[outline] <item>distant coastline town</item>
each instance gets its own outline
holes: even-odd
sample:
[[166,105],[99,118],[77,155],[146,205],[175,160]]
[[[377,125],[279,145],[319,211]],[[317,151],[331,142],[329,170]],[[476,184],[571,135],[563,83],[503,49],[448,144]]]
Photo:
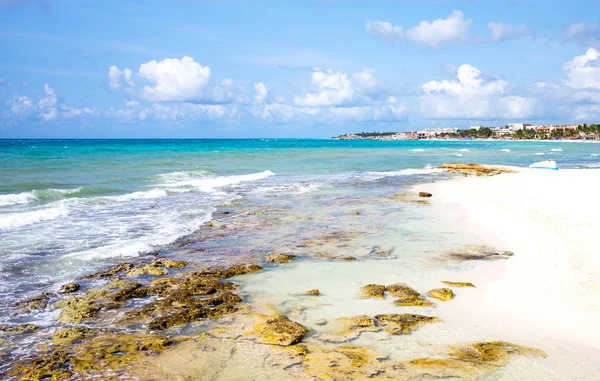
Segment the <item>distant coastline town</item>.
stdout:
[[424,129],[418,131],[404,132],[364,132],[341,135],[335,138],[341,140],[382,140],[386,141],[405,140],[430,140],[434,139],[451,140],[471,140],[475,139],[498,140],[600,140],[600,123],[591,124],[549,125],[534,125],[526,123],[514,123],[498,127],[472,126],[468,129],[452,128]]

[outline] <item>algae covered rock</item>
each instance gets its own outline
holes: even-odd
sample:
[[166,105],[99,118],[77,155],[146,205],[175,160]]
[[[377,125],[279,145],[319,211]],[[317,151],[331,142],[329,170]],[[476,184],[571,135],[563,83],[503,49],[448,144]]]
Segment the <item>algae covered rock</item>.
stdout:
[[103,279],[113,277],[121,273],[126,272],[134,268],[134,264],[130,263],[123,263],[110,267],[109,269],[92,274],[81,277],[77,279],[92,280]]
[[20,312],[27,313],[37,310],[45,309],[48,306],[50,299],[56,296],[54,293],[45,292],[38,295],[17,302],[13,305],[18,308]]
[[60,292],[63,293],[70,293],[78,291],[80,289],[80,285],[76,283],[69,283],[62,285],[60,288]]
[[398,298],[394,303],[394,305],[399,306],[424,306],[422,307],[432,306],[433,304],[422,296],[422,295],[415,290],[405,284],[401,283],[396,283],[385,287],[386,291]]
[[369,298],[383,298],[386,287],[382,285],[373,284],[369,284],[367,285],[362,287],[360,297],[364,299]]
[[356,261],[357,259],[356,257],[352,256],[345,255],[343,256],[337,256],[333,258],[334,260],[349,261]]
[[468,282],[459,282],[445,281],[441,281],[445,284],[452,287],[461,287],[459,288],[466,287],[474,287],[476,286],[472,283]]
[[66,345],[83,339],[92,337],[96,335],[100,334],[100,330],[83,327],[72,327],[68,328],[61,328],[56,331],[53,335],[52,340],[53,344],[58,345]]
[[362,332],[377,332],[381,331],[381,328],[377,326],[375,319],[367,315],[360,315],[360,316],[340,318],[331,323],[327,332],[319,336],[322,341],[338,343],[353,340],[359,337]]
[[308,332],[308,329],[298,323],[293,321],[282,315],[278,315],[278,316],[267,318],[257,324],[252,333],[257,333],[261,336],[256,341],[263,343],[283,346],[287,346],[295,344],[301,341]]
[[20,334],[29,333],[34,331],[38,329],[38,325],[32,324],[8,325],[4,324],[0,326],[0,332],[7,334]]
[[319,290],[317,289],[312,289],[304,293],[304,295],[313,296],[320,296],[321,294]]
[[273,253],[265,255],[265,258],[266,262],[278,263],[283,264],[287,263],[292,259],[297,257],[296,255],[288,254]]
[[457,173],[465,175],[488,176],[493,176],[504,173],[514,173],[514,171],[510,169],[502,167],[494,166],[486,166],[478,164],[452,163],[444,163],[440,168],[447,170],[448,172]]
[[448,288],[439,288],[437,289],[433,289],[429,291],[429,295],[433,297],[442,301],[446,301],[450,300],[454,298],[454,294],[452,290]]
[[377,323],[389,333],[393,335],[408,334],[415,330],[416,330],[425,325],[431,323],[441,322],[441,318],[426,316],[415,314],[381,314],[375,316]]
[[316,380],[352,380],[381,379],[391,380],[396,378],[393,370],[386,369],[384,365],[380,360],[384,357],[379,355],[371,349],[367,347],[361,347],[353,345],[342,345],[332,348],[325,348],[311,347],[303,363],[307,370],[308,375],[307,379]]
[[162,266],[168,268],[183,268],[187,266],[189,262],[182,260],[176,260],[161,258],[160,258],[156,260],[152,263],[158,266]]
[[167,275],[168,271],[163,267],[162,267],[161,263],[154,262],[140,267],[137,267],[127,272],[127,276],[132,277],[137,277],[143,275],[149,275],[160,276]]

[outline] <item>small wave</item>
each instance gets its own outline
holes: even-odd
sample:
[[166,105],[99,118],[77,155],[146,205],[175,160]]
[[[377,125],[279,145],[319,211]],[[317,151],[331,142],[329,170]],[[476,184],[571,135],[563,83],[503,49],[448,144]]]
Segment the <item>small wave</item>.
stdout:
[[593,154],[590,154],[590,156],[595,157],[599,155],[595,153],[591,153]]
[[459,153],[455,153],[457,154],[454,154],[454,156],[461,157],[463,157],[463,155]]
[[468,152],[471,150],[464,148],[459,150],[461,152]]
[[426,167],[421,169],[406,169],[395,171],[373,172],[366,172],[367,179],[372,181],[380,179],[386,177],[409,176],[421,175],[425,175],[443,172],[445,171],[443,169],[437,168]]
[[43,221],[52,220],[67,215],[70,211],[63,205],[60,206],[38,210],[28,212],[8,214],[0,216],[0,229],[9,229],[34,224]]
[[119,202],[124,202],[133,200],[146,199],[152,199],[166,196],[168,195],[166,191],[161,189],[154,189],[147,191],[140,191],[118,196],[108,196],[104,198],[106,199]]
[[537,156],[542,156],[546,154],[542,152],[538,152],[534,154]]
[[212,175],[212,173],[205,171],[178,171],[174,172],[166,173],[156,175],[156,178],[166,182],[175,182],[204,177],[204,178],[208,177]]
[[162,184],[160,185],[168,188],[191,187],[203,192],[212,192],[217,188],[235,185],[244,182],[255,181],[276,175],[272,171],[268,170],[262,172],[250,174],[233,176],[228,176],[208,177],[197,179],[192,179]]
[[556,152],[560,152],[564,151],[560,148],[554,148],[549,151]]
[[424,152],[424,149],[412,149],[409,151],[416,152]]
[[511,150],[509,149],[502,149],[499,151],[504,152],[511,152]]
[[25,192],[17,194],[10,194],[0,195],[0,206],[8,206],[12,205],[25,204],[36,201],[38,199],[33,192]]
[[592,163],[588,164],[583,165],[587,168],[600,168],[600,163]]

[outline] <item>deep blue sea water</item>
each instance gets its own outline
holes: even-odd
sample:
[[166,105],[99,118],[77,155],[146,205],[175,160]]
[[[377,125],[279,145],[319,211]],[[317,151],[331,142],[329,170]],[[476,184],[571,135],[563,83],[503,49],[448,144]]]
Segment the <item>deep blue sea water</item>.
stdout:
[[383,179],[395,178],[398,183],[416,176],[431,181],[426,177],[435,172],[429,168],[447,162],[465,162],[525,166],[542,159],[555,159],[561,168],[600,168],[600,145],[588,143],[554,142],[466,141],[346,141],[311,139],[266,139],[212,140],[0,140],[0,296],[0,304],[21,296],[39,292],[58,282],[63,282],[117,260],[153,251],[199,228],[220,206],[237,199],[275,195],[284,197],[316,192],[321,188],[341,186],[350,182],[363,182],[375,187]]

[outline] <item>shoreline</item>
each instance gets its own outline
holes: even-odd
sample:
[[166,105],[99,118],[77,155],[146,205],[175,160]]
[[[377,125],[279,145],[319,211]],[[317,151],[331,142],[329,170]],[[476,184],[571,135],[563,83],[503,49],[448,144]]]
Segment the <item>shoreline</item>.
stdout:
[[480,301],[495,314],[520,323],[533,334],[589,347],[594,350],[600,350],[600,330],[593,328],[600,317],[600,305],[597,298],[600,293],[600,257],[593,252],[596,247],[594,227],[600,226],[600,207],[577,197],[564,197],[564,195],[575,195],[583,189],[592,189],[594,180],[600,178],[600,170],[580,169],[553,171],[539,171],[524,169],[515,173],[485,178],[456,179],[429,184],[419,188],[433,193],[432,204],[444,219],[460,225],[465,230],[482,236],[490,243],[503,244],[516,255],[508,261],[502,274],[484,274],[482,278],[493,277],[487,282],[485,294]]

